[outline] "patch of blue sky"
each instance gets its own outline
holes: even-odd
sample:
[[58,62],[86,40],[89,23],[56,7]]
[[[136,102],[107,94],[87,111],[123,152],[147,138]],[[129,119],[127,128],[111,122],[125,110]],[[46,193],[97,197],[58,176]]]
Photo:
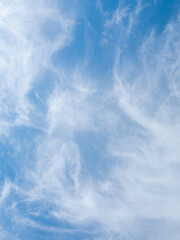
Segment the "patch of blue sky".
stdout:
[[[127,58],[133,61],[138,61],[139,49],[146,38],[148,38],[152,31],[155,30],[154,34],[158,37],[163,31],[169,21],[173,20],[177,16],[178,12],[178,1],[152,1],[151,2],[147,1],[143,1],[143,7],[140,0],[138,5],[135,1],[125,1],[119,2],[119,7],[120,11],[119,12],[125,8],[126,12],[122,13],[121,25],[118,19],[114,22],[114,26],[110,26],[106,33],[108,41],[113,41],[113,45],[119,47],[121,51],[123,56],[121,61],[126,61]],[[117,45],[114,42],[118,43]]]
[[[82,158],[87,160],[86,163],[82,163],[83,166],[82,177],[84,176],[92,178],[96,179],[95,180],[95,182],[98,178],[100,180],[106,178],[106,176],[108,169],[110,169],[112,159],[111,158],[107,150],[107,136],[105,136],[105,134],[99,132],[95,132],[91,131],[92,132],[77,132],[75,135],[75,139],[79,146],[79,148]],[[91,169],[91,171],[88,170]]]

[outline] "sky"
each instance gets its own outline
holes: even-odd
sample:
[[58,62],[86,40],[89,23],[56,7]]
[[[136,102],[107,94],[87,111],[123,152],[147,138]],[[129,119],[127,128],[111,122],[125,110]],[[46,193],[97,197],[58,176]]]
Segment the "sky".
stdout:
[[180,2],[176,0],[24,0],[0,0],[0,240],[173,240],[180,240],[180,103]]

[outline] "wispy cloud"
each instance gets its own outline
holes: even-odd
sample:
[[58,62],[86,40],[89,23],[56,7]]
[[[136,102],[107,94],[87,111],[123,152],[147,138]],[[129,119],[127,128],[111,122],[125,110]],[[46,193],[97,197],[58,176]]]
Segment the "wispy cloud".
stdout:
[[[120,2],[116,10],[104,13],[102,1],[96,1],[102,17],[101,22],[103,28],[100,41],[107,42],[103,46],[98,42],[96,47],[109,53],[109,61],[113,62],[112,69],[106,69],[106,59],[101,63],[103,67],[102,76],[108,76],[110,84],[104,88],[104,79],[100,79],[97,73],[90,74],[93,70],[87,63],[69,68],[71,60],[62,67],[58,61],[62,50],[72,43],[76,35],[77,2],[71,0],[72,7],[68,10],[69,3],[54,1],[12,1],[1,1],[0,32],[2,36],[0,40],[0,69],[1,85],[0,108],[1,134],[14,141],[12,158],[15,162],[11,166],[15,173],[11,180],[2,174],[0,197],[0,208],[8,221],[14,224],[17,238],[21,239],[22,229],[28,230],[28,226],[37,230],[58,233],[87,232],[91,239],[165,239],[178,239],[179,207],[180,192],[179,185],[179,149],[180,111],[179,58],[178,53],[180,49],[179,16],[170,19],[159,33],[154,25],[144,31],[141,15],[149,8],[142,0],[130,5]],[[2,220],[2,232],[6,223]],[[54,54],[58,55],[54,63]],[[13,239],[10,234],[6,239]],[[7,165],[3,159],[3,166]],[[93,26],[94,35],[96,30]]]
[[[39,1],[33,2],[29,1],[25,2],[12,0],[13,1],[1,1],[0,7],[1,11],[0,26],[1,37],[0,42],[1,60],[1,68],[0,72],[2,81],[1,82],[1,123],[4,127],[1,131],[6,127],[18,124],[30,124],[29,119],[31,114],[30,111],[32,107],[27,97],[27,95],[33,84],[36,78],[37,74],[50,64],[50,58],[53,52],[63,47],[71,38],[72,27],[74,23],[73,16],[71,18],[62,15],[59,10],[56,3],[45,1],[43,2]],[[46,26],[50,27],[52,32],[49,36],[49,30]]]

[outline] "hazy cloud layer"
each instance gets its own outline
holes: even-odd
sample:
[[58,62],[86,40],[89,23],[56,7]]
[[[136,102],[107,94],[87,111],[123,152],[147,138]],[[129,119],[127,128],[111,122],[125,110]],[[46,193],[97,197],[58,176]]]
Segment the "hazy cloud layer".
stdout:
[[[95,239],[120,240],[179,239],[180,206],[179,168],[180,116],[180,60],[179,54],[180,48],[179,15],[176,1],[162,5],[161,1],[136,1],[132,3],[121,1],[111,4],[99,0],[91,3],[78,1],[32,1],[10,0],[0,2],[0,119],[1,127],[0,158],[0,239]],[[169,13],[159,15],[162,9]]]

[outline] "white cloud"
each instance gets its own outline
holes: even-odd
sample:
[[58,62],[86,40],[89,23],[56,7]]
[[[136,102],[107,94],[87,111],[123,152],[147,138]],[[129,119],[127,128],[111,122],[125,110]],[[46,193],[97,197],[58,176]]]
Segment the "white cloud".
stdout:
[[[178,68],[179,56],[174,54],[179,51],[178,32],[176,28],[176,22],[172,22],[156,40],[153,34],[144,42],[140,48],[137,62],[132,62],[128,60],[121,66],[119,59],[122,55],[117,55],[113,71],[115,84],[110,95],[116,99],[119,110],[115,110],[115,117],[112,121],[110,133],[106,117],[99,128],[99,109],[104,110],[100,113],[103,117],[110,112],[109,106],[103,106],[104,102],[100,100],[100,105],[96,107],[90,96],[95,92],[90,88],[84,87],[75,80],[71,87],[55,92],[49,100],[47,119],[48,133],[37,149],[37,164],[31,176],[34,186],[29,193],[29,202],[43,200],[53,204],[54,209],[50,214],[60,219],[65,219],[76,224],[82,224],[93,221],[99,224],[97,228],[107,232],[107,240],[109,235],[128,238],[128,234],[138,236],[149,230],[143,230],[139,233],[139,220],[160,221],[175,223],[179,221],[179,213],[178,215],[180,193],[178,185],[179,179],[178,173],[179,149],[178,145],[179,139],[179,108],[175,101],[179,102],[178,83]],[[106,131],[108,135],[108,150],[114,160],[105,179],[93,179],[83,175],[82,166],[86,163],[86,159],[82,159],[78,145],[73,138],[75,131],[95,131],[94,124],[94,117],[98,126],[98,131]],[[113,124],[117,125],[116,117],[119,113],[119,126],[113,131]],[[177,239],[177,229],[169,235]],[[159,238],[164,235],[160,233]]]
[[[67,17],[68,13],[62,14],[63,8],[51,5],[49,1],[45,2],[2,1],[0,6],[2,11],[0,19],[0,31],[3,36],[0,41],[0,57],[1,65],[0,74],[4,80],[1,84],[0,108],[2,115],[1,122],[8,126],[19,124],[31,125],[33,117],[36,113],[36,104],[31,103],[27,93],[34,88],[35,78],[40,70],[49,69],[58,76],[55,88],[50,92],[45,103],[47,110],[41,119],[41,123],[45,123],[43,134],[37,137],[35,149],[31,149],[33,158],[30,170],[25,164],[23,169],[24,183],[16,188],[17,193],[28,205],[29,209],[35,203],[39,204],[39,213],[31,210],[31,214],[38,215],[45,207],[49,217],[70,222],[83,228],[89,223],[97,223],[93,230],[104,235],[99,239],[141,238],[150,232],[145,222],[150,220],[153,227],[154,221],[165,223],[167,229],[168,237],[164,236],[161,225],[158,230],[155,239],[177,239],[178,229],[170,227],[178,222],[180,217],[178,213],[180,193],[179,184],[179,131],[180,127],[179,118],[180,114],[179,103],[180,91],[179,80],[179,58],[178,53],[180,49],[178,26],[178,20],[170,23],[166,27],[163,32],[157,35],[155,30],[139,44],[136,54],[136,61],[123,56],[123,46],[136,25],[139,13],[143,8],[139,0],[134,12],[127,7],[115,10],[111,19],[106,21],[105,28],[106,34],[112,25],[116,25],[119,34],[122,30],[125,36],[120,33],[115,48],[120,49],[114,60],[114,65],[112,71],[113,88],[106,90],[99,89],[89,75],[80,68],[76,68],[70,73],[54,67],[50,60],[51,56],[56,50],[64,47],[72,38],[73,27],[75,23],[74,17]],[[94,176],[90,167],[88,177],[83,171],[88,159],[83,158],[80,146],[75,137],[78,132],[90,132],[102,134],[106,138],[103,146],[104,162],[110,162],[108,167],[104,164],[105,176]],[[37,228],[46,229],[46,227],[26,217],[16,215],[13,220],[17,223],[23,222]],[[7,182],[1,194],[0,203],[5,201],[13,185]],[[47,21],[49,26],[54,26],[55,29],[51,37],[47,33],[52,30],[45,27]],[[94,157],[90,166],[101,160]],[[96,1],[103,12],[100,1]],[[127,27],[119,29],[119,25]],[[17,212],[18,207],[13,205]],[[123,23],[125,17],[128,21]],[[41,97],[36,91],[36,96]]]
[[[113,91],[119,109],[115,112],[129,121],[129,125],[124,129],[122,124],[127,125],[126,120],[119,118],[120,125],[117,132],[108,132],[108,148],[114,159],[105,180],[97,178],[93,180],[81,175],[81,163],[85,164],[86,159],[82,159],[75,142],[68,141],[64,144],[65,139],[73,139],[73,135],[68,133],[69,129],[71,133],[88,128],[93,131],[92,116],[98,116],[98,109],[104,109],[101,106],[97,108],[86,98],[91,91],[80,91],[74,88],[63,92],[58,97],[55,95],[49,106],[49,119],[55,119],[52,121],[48,121],[51,127],[51,137],[41,152],[45,153],[47,157],[45,161],[48,167],[44,168],[43,163],[39,164],[45,172],[41,175],[37,185],[38,192],[44,189],[45,193],[41,197],[56,205],[56,210],[52,212],[57,218],[66,219],[74,223],[82,224],[93,221],[97,222],[104,232],[118,234],[119,237],[127,237],[128,234],[138,236],[143,233],[150,234],[145,228],[140,234],[138,228],[142,227],[138,221],[161,221],[170,226],[179,222],[179,200],[180,196],[178,168],[179,164],[179,108],[178,81],[177,83],[179,57],[175,53],[179,51],[179,43],[176,22],[171,22],[171,27],[167,27],[156,39],[153,35],[145,41],[140,49],[137,62],[132,62],[128,60],[121,66],[118,59],[122,56],[118,55],[113,71],[115,83]],[[169,227],[169,235],[177,240],[178,229],[173,230]],[[50,147],[54,137],[59,145]],[[101,131],[105,130],[107,122],[103,121]],[[161,228],[158,239],[164,236]],[[105,108],[101,114],[105,115],[109,110]],[[74,178],[69,172],[72,168]],[[39,159],[44,162],[43,158],[40,154]],[[68,171],[63,167],[66,163]],[[112,120],[112,125],[118,123]],[[69,182],[72,178],[73,185]],[[64,145],[66,151],[62,151]],[[123,131],[127,131],[124,136]],[[55,136],[56,132],[60,134]]]
[[[67,17],[60,13],[57,7],[51,2],[47,1],[41,2],[43,1],[25,1],[12,0],[10,1],[1,1],[0,10],[1,10],[0,25],[1,38],[0,41],[0,57],[1,67],[0,71],[1,81],[0,85],[1,91],[0,103],[1,119],[1,124],[5,127],[1,128],[1,132],[7,131],[6,127],[21,124],[30,124],[29,119],[31,114],[32,108],[28,99],[27,95],[33,84],[38,72],[50,65],[50,58],[53,52],[64,47],[71,38],[72,28],[74,24],[73,14],[71,17]],[[48,38],[48,33],[44,32],[49,20],[56,28],[56,36],[52,40]]]

